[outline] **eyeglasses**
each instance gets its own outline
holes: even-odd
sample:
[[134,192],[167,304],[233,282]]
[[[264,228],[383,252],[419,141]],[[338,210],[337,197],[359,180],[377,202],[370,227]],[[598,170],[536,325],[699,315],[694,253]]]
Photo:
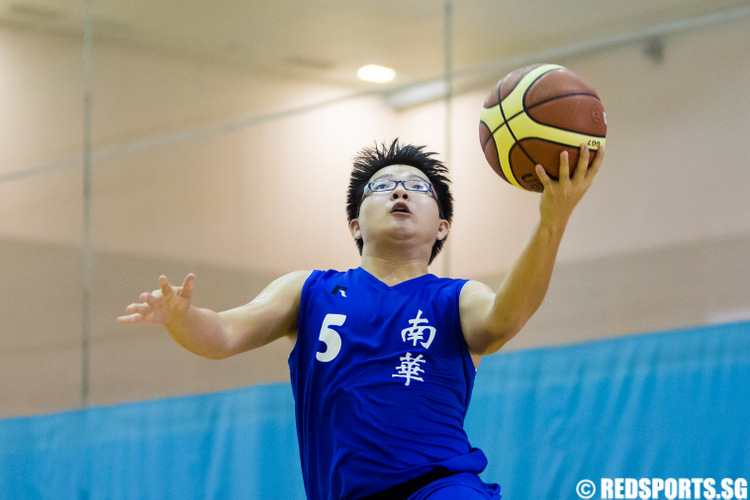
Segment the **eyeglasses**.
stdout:
[[433,189],[433,185],[428,181],[420,179],[394,180],[390,179],[381,179],[369,183],[365,186],[363,199],[372,193],[380,193],[393,191],[400,184],[408,191],[424,193],[432,197],[437,203],[440,216],[443,217],[442,206]]
[[432,184],[427,181],[419,179],[400,180],[382,179],[367,184],[365,188],[365,196],[373,192],[375,193],[388,192],[395,190],[400,183],[406,190],[411,191],[427,193],[433,196]]

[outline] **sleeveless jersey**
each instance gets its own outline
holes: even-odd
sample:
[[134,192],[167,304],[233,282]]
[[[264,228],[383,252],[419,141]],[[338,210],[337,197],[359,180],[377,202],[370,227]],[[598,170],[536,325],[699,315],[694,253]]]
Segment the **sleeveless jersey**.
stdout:
[[426,474],[467,472],[480,473],[488,463],[483,451],[471,447],[463,427],[476,372],[463,336],[459,315],[459,294],[466,281],[426,275],[390,287],[361,268],[345,271],[313,271],[303,287],[296,344],[289,357],[291,383],[295,399],[298,436],[304,482],[309,499],[354,499],[366,497]]

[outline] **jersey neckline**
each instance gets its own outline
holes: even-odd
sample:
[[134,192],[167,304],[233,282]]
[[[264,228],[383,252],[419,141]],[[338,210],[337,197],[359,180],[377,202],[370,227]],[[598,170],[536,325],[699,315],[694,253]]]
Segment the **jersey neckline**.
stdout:
[[375,283],[379,286],[388,289],[395,289],[408,286],[415,283],[418,283],[427,279],[437,278],[434,274],[430,273],[425,274],[417,277],[406,280],[391,286],[387,284],[360,266],[353,271],[357,272],[358,271],[362,274],[369,280]]

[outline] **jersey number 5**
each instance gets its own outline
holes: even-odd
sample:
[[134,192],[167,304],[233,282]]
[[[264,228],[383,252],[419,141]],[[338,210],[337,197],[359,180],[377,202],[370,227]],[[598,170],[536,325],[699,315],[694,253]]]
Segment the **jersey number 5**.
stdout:
[[338,332],[334,330],[331,326],[342,326],[346,319],[346,315],[329,313],[325,317],[322,324],[319,336],[319,340],[326,345],[326,350],[321,352],[316,352],[316,360],[323,362],[329,362],[336,358],[341,348],[341,338]]

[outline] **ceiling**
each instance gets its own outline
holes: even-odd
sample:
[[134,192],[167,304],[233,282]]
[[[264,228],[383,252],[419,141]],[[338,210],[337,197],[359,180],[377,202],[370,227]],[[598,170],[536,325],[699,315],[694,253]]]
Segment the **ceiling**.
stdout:
[[[655,38],[665,33],[748,15],[750,0],[529,0],[512,2],[507,0],[335,0],[91,0],[88,13],[86,0],[0,0],[0,24],[81,38],[85,19],[90,18],[95,42],[115,44],[242,67],[258,73],[288,77],[356,89],[373,89],[372,84],[357,81],[356,69],[370,62],[395,68],[399,77],[389,86],[391,90],[444,75],[448,65],[459,75],[534,59],[536,57],[590,49],[597,46]],[[658,56],[658,47],[651,46],[652,55]],[[452,39],[445,44],[447,31]]]

